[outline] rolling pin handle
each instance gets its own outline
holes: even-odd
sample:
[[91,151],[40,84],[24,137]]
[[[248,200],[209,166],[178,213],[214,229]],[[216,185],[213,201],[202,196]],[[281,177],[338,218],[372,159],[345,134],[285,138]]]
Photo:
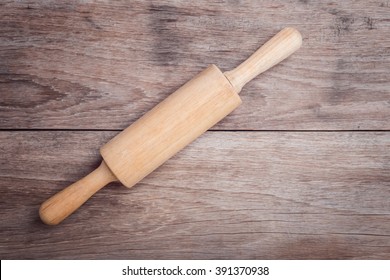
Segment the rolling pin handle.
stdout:
[[232,70],[224,73],[226,77],[232,85],[237,93],[239,93],[244,85],[257,76],[285,59],[299,49],[302,44],[302,37],[299,31],[291,27],[287,27],[282,30],[261,47],[239,66]]
[[103,160],[100,166],[92,172],[80,180],[74,183],[50,198],[42,204],[39,210],[40,219],[46,224],[51,225],[56,225],[63,221],[67,217],[79,208],[83,204],[94,194],[110,182],[117,181],[117,179],[107,166]]

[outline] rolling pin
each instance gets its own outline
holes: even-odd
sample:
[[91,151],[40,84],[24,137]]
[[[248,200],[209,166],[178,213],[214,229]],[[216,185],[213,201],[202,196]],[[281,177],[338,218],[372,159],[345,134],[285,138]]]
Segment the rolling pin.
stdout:
[[103,160],[100,166],[85,177],[56,194],[43,203],[39,210],[41,220],[48,225],[57,225],[76,210],[94,194],[110,182],[117,181],[130,188],[230,113],[242,103],[238,94],[244,85],[255,77],[283,60],[300,48],[302,41],[301,35],[296,29],[288,27],[283,29],[235,69],[222,73],[216,65],[211,65],[188,82],[103,146],[100,150]]

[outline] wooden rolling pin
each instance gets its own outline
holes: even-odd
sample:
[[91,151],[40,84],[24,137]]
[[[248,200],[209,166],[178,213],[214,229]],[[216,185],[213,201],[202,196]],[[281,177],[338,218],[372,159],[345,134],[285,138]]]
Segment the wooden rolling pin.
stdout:
[[283,60],[300,48],[302,42],[302,38],[299,32],[293,28],[285,28],[276,35],[239,66],[233,70],[223,73],[215,65],[211,65],[188,82],[106,144],[100,150],[103,160],[100,166],[85,177],[50,198],[41,205],[39,213],[43,222],[50,225],[57,225],[76,210],[94,194],[108,183],[118,181],[130,188],[230,113],[242,103],[238,94],[244,85],[255,77]]

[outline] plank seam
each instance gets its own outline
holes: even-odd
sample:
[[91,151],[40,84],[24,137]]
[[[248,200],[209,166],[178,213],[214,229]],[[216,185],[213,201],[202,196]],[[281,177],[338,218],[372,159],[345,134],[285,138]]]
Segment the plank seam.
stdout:
[[[371,129],[357,130],[311,130],[313,129],[307,130],[290,130],[286,129],[266,130],[231,130],[227,129],[223,130],[215,129],[211,129],[206,132],[267,132],[265,133],[274,132],[309,133],[324,132],[326,133],[335,132],[390,132],[390,129],[377,129],[369,130]],[[69,129],[65,128],[43,129],[27,129],[21,128],[1,129],[0,127],[0,132],[52,132],[65,131],[74,132],[120,132],[124,129]]]

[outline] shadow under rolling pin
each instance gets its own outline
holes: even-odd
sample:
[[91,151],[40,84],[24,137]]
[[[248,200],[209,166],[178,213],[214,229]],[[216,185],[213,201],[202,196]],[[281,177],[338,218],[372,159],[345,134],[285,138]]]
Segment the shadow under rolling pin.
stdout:
[[177,90],[106,144],[100,150],[103,160],[100,166],[85,177],[50,198],[41,205],[39,213],[43,222],[50,225],[57,225],[76,210],[94,194],[110,182],[117,181],[130,188],[230,113],[242,103],[238,94],[244,85],[255,77],[283,60],[299,49],[302,43],[302,36],[296,29],[287,27],[283,29],[235,69],[222,73],[216,65],[211,65]]

